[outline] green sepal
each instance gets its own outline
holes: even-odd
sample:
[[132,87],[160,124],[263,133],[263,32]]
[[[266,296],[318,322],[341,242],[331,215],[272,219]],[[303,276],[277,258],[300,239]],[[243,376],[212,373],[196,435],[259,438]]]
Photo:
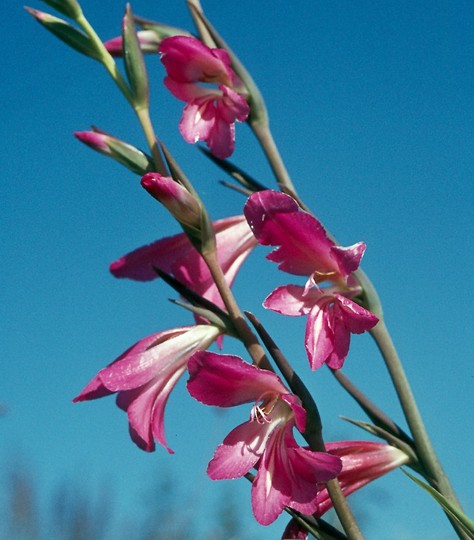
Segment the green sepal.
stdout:
[[122,36],[123,38],[123,50],[125,69],[133,96],[134,106],[148,109],[149,103],[149,90],[148,77],[143,53],[140,46],[135,26],[133,15],[131,11],[130,4],[127,4],[123,24]]
[[215,235],[212,223],[209,216],[196,191],[176,161],[163,143],[159,143],[172,178],[183,186],[193,195],[200,205],[201,209],[200,228],[192,228],[181,224],[183,230],[193,245],[202,255],[215,253],[216,247]]
[[41,24],[48,30],[62,41],[77,51],[96,60],[101,61],[101,57],[92,41],[90,40],[88,36],[65,21],[52,15],[26,7],[25,9]]
[[59,12],[74,20],[76,20],[83,13],[79,4],[76,0],[41,0],[46,4],[55,9]]
[[155,167],[152,158],[137,148],[116,138],[111,138],[107,141],[111,152],[109,156],[126,167],[133,172],[141,176],[149,172],[154,171]]
[[403,469],[401,470],[405,474],[418,485],[431,495],[432,497],[455,522],[462,528],[464,532],[471,536],[469,537],[474,539],[474,521],[467,516],[456,506],[446,499],[447,498],[435,489],[421,480],[412,475]]

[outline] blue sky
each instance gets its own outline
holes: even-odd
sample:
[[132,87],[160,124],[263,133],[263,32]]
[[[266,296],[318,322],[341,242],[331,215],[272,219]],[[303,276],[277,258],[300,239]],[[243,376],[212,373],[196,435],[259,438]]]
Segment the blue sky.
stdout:
[[[474,14],[470,1],[370,2],[241,1],[237,4],[203,0],[207,14],[252,73],[268,104],[274,136],[301,196],[344,246],[362,240],[368,245],[363,265],[381,295],[387,323],[404,362],[436,449],[468,513],[474,513],[472,443],[474,371],[472,361],[472,224],[474,156],[473,146],[473,47]],[[108,272],[109,263],[134,248],[179,230],[162,208],[143,191],[136,176],[77,142],[71,134],[95,125],[140,147],[146,145],[133,115],[101,67],[58,42],[24,12],[21,3],[10,3],[2,24],[3,47],[1,191],[2,300],[0,304],[2,367],[0,401],[7,411],[0,419],[0,464],[5,472],[14,461],[31,468],[44,501],[60,482],[78,482],[95,489],[105,481],[119,513],[124,516],[143,511],[144,499],[160,476],[171,475],[183,497],[204,514],[203,525],[213,518],[207,514],[224,494],[235,493],[245,526],[245,539],[278,537],[287,518],[263,530],[253,524],[246,482],[212,483],[205,475],[205,465],[226,433],[248,413],[244,408],[220,415],[191,401],[181,384],[170,400],[166,418],[169,443],[176,452],[172,457],[160,449],[150,456],[137,449],[128,438],[126,417],[110,399],[72,406],[71,400],[96,372],[138,339],[157,331],[189,323],[189,315],[165,301],[174,294],[162,283],[138,283],[115,280]],[[235,292],[242,305],[262,319],[314,391],[323,416],[327,441],[365,436],[337,417],[365,418],[324,372],[309,373],[303,347],[304,321],[264,312],[259,304],[272,288],[289,280],[263,259],[264,248],[253,254],[236,281]],[[449,526],[432,501],[398,471],[354,498],[369,540],[452,539]],[[152,89],[153,119],[156,129],[201,193],[215,219],[240,213],[244,199],[217,184],[224,175],[181,138],[176,130],[182,106],[161,87],[163,71],[157,57],[148,58]],[[399,423],[403,422],[385,371],[369,336],[356,336],[344,371]],[[272,176],[246,125],[238,125],[234,161],[272,188]],[[115,0],[83,1],[83,10],[104,40],[119,34],[124,5]],[[183,2],[150,2],[143,0],[131,3],[134,13],[190,29],[192,24]],[[229,339],[228,351],[243,354]],[[37,1],[32,7],[47,9]]]

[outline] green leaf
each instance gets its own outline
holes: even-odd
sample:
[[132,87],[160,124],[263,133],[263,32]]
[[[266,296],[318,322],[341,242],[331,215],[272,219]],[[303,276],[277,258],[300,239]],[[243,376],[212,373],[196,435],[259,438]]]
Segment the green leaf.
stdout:
[[35,10],[27,7],[26,9],[39,23],[61,40],[75,50],[87,56],[101,61],[101,58],[95,46],[88,36],[81,31],[77,29],[67,22],[61,19],[41,11]]
[[125,68],[128,79],[134,99],[134,105],[139,107],[148,108],[149,104],[149,91],[148,78],[143,53],[140,46],[135,26],[133,15],[129,4],[127,4],[125,15],[123,21],[123,28],[122,32]]
[[79,3],[75,0],[41,0],[46,4],[55,9],[59,12],[69,17],[74,20],[77,20],[78,16],[82,13]]
[[467,517],[458,507],[454,505],[435,489],[429,485],[402,469],[405,474],[417,484],[430,494],[449,516],[459,524],[466,533],[470,535],[471,538],[474,538],[474,521]]

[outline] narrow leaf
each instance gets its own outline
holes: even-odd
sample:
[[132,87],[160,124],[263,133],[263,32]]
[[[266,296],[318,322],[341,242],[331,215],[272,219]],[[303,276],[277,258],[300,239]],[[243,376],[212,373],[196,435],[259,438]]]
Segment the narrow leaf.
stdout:
[[456,521],[471,538],[474,538],[474,521],[468,517],[456,506],[450,502],[440,493],[435,489],[406,471],[402,469],[403,472],[417,484],[431,495],[435,500],[452,519]]
[[139,107],[148,108],[149,104],[149,89],[148,78],[143,54],[139,42],[132,12],[129,4],[127,4],[125,15],[123,21],[123,42],[125,69],[134,99],[134,104]]

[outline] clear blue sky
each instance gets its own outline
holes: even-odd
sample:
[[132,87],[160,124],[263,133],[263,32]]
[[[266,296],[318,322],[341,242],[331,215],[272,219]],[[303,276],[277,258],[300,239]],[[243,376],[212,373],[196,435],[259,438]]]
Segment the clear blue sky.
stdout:
[[[474,9],[469,1],[330,2],[241,0],[237,3],[202,0],[208,15],[253,74],[267,102],[275,138],[301,196],[344,246],[364,239],[368,246],[363,265],[381,295],[388,324],[405,365],[438,453],[468,513],[474,513],[472,446],[474,371],[472,360],[473,177]],[[138,177],[80,144],[71,134],[94,125],[144,148],[144,140],[131,111],[99,65],[67,48],[30,18],[19,3],[10,3],[2,19],[1,225],[2,272],[0,401],[7,409],[0,419],[0,467],[5,473],[15,460],[32,470],[45,502],[60,482],[71,481],[95,490],[105,482],[122,516],[140,515],[144,504],[156,504],[148,495],[162,475],[174,477],[187,506],[208,513],[223,496],[235,493],[245,526],[245,540],[278,538],[287,518],[264,530],[253,524],[245,480],[215,484],[205,477],[205,466],[225,434],[248,413],[246,409],[220,414],[195,404],[180,385],[170,400],[166,417],[168,441],[177,453],[170,457],[163,449],[147,456],[128,439],[126,415],[116,408],[113,398],[73,406],[71,400],[97,371],[142,336],[190,322],[189,315],[165,302],[173,293],[161,282],[147,284],[115,280],[108,272],[108,263],[134,248],[179,230],[177,226],[140,186]],[[235,291],[243,306],[259,316],[308,381],[322,411],[327,439],[364,438],[365,434],[345,424],[338,416],[365,417],[339,390],[325,372],[309,373],[302,343],[304,321],[264,312],[259,303],[273,287],[289,279],[263,260],[264,248],[255,252],[237,279]],[[447,522],[431,500],[398,471],[354,498],[369,540],[452,539]],[[158,132],[202,194],[215,218],[240,213],[243,199],[216,184],[224,175],[181,138],[176,130],[182,106],[161,87],[163,71],[157,57],[148,58],[152,86],[153,118]],[[384,369],[369,336],[357,336],[344,371],[400,423],[402,419]],[[246,125],[238,125],[235,161],[269,186],[274,186],[269,170]],[[84,12],[105,40],[118,34],[124,6],[115,0],[83,1]],[[132,1],[134,13],[191,29],[191,23],[183,1],[166,2]],[[257,287],[262,271],[269,273],[261,287]],[[229,352],[243,352],[228,340]],[[37,0],[31,7],[48,10]]]

